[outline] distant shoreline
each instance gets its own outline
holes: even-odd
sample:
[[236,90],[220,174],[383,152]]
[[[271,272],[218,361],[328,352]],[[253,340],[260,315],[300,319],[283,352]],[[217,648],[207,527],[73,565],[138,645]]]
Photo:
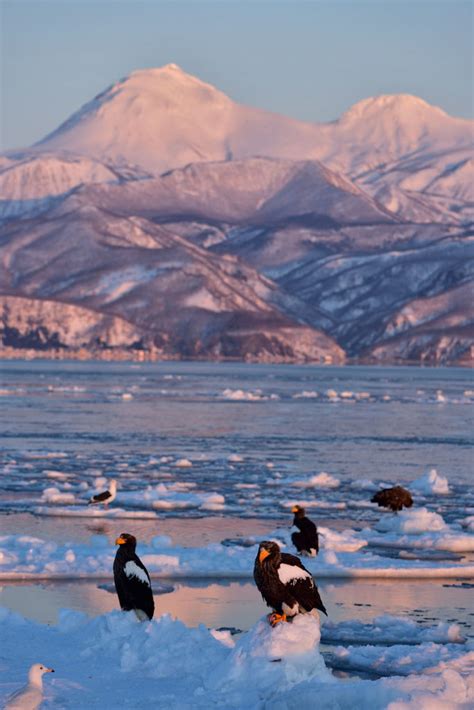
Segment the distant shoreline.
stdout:
[[356,366],[393,367],[461,367],[469,369],[474,367],[474,360],[472,356],[453,361],[415,360],[411,359],[377,360],[373,358],[348,358],[343,362],[334,362],[329,358],[321,358],[317,360],[286,358],[266,354],[261,357],[248,357],[244,358],[228,357],[211,358],[207,357],[183,357],[179,355],[167,354],[160,351],[120,349],[108,349],[91,351],[86,349],[66,349],[44,350],[16,348],[0,348],[0,361],[20,360],[27,361],[35,360],[101,362],[130,362],[134,363],[159,362],[197,362],[220,363],[267,364],[308,365],[330,367]]

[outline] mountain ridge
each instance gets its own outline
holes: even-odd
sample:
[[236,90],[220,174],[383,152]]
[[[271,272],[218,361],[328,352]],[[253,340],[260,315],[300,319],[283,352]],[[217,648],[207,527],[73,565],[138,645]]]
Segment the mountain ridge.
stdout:
[[231,358],[266,361],[343,362],[347,357],[372,361],[465,362],[472,350],[474,320],[468,300],[473,278],[469,260],[473,219],[471,122],[455,118],[411,95],[384,95],[359,101],[337,120],[326,124],[310,124],[238,104],[217,89],[171,64],[161,69],[140,70],[105,89],[35,146],[0,156],[0,298],[0,334],[4,348],[35,346],[42,351],[114,353],[153,353],[153,357]]

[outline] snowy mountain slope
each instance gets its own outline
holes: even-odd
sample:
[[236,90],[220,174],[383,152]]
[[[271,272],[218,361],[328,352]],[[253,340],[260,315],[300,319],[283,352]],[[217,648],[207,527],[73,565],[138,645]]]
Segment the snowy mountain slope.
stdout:
[[425,298],[417,298],[405,305],[387,324],[384,332],[373,349],[367,355],[375,359],[398,361],[416,361],[421,359],[426,362],[435,363],[452,360],[456,361],[463,360],[468,363],[471,358],[471,348],[474,341],[474,313],[472,307],[474,300],[474,284],[470,282],[437,295]]
[[18,216],[31,216],[49,208],[58,197],[67,195],[70,191],[83,184],[112,183],[144,176],[143,172],[124,167],[119,169],[91,158],[58,153],[46,153],[40,154],[30,151],[26,151],[0,163],[0,219],[11,218]]
[[89,348],[94,347],[113,348],[120,347],[143,348],[146,343],[146,335],[124,320],[116,317],[112,317],[83,308],[55,301],[18,297],[0,296],[0,335],[6,347],[28,347],[36,349],[65,348]]
[[[233,257],[210,254],[164,228],[140,218],[113,217],[87,204],[73,212],[50,211],[47,218],[12,223],[3,230],[2,267],[0,273],[0,292],[6,295],[54,301],[86,308],[98,313],[126,320],[153,341],[155,347],[169,355],[314,359],[330,355],[337,362],[343,358],[343,352],[331,338],[282,311],[287,301],[289,314],[294,307],[295,299],[280,293],[276,285]],[[40,325],[51,331],[50,314],[38,314]]]
[[[416,171],[413,161],[430,162],[430,183],[436,186],[436,193],[458,199],[460,194],[469,189],[464,169],[455,170],[447,180],[446,167],[464,162],[459,153],[463,150],[468,160],[472,155],[474,122],[449,116],[443,111],[412,95],[385,95],[362,100],[350,108],[340,119],[326,124],[306,123],[235,103],[219,90],[186,73],[174,64],[160,68],[136,71],[110,87],[80,109],[56,130],[35,146],[36,151],[67,151],[119,164],[123,162],[140,165],[155,174],[191,163],[227,160],[264,156],[295,160],[319,160],[334,170],[347,174],[370,191],[375,188],[380,198],[384,196],[383,187],[406,189],[404,166],[389,171],[386,166],[412,160],[411,172]],[[455,218],[455,211],[448,208],[443,221]],[[386,202],[387,208],[393,200],[393,194]]]
[[36,145],[42,150],[65,150],[91,156],[106,156],[118,163],[122,160],[141,165],[157,173],[192,162],[232,159],[258,155],[294,159],[319,159],[340,171],[352,174],[436,145],[449,148],[468,146],[472,138],[472,124],[468,121],[450,117],[440,109],[410,95],[382,96],[361,101],[348,110],[339,120],[326,124],[309,124],[237,104],[220,91],[183,71],[174,64],[160,68],[137,71],[108,88],[74,114],[56,130]]
[[472,148],[410,156],[358,177],[357,182],[374,196],[391,211],[406,219],[419,222],[447,222],[465,224],[474,221],[474,164]]
[[[317,307],[319,311],[332,319],[333,326],[327,329],[347,351],[352,356],[360,355],[378,343],[393,320],[405,305],[421,297],[425,299],[443,294],[458,286],[469,284],[471,288],[474,274],[474,260],[468,258],[474,256],[473,240],[453,238],[442,240],[434,244],[398,251],[385,251],[370,255],[364,254],[339,255],[307,261],[275,279],[283,289],[298,296],[300,300]],[[470,289],[466,285],[457,301],[458,316],[468,323],[472,317],[472,301],[467,296]],[[427,300],[426,309],[435,311],[427,321],[432,320],[433,328],[436,323],[435,313],[439,302]],[[406,321],[408,334],[418,335],[417,324]]]
[[[411,357],[454,361],[465,358],[470,343],[469,239],[474,200],[472,194],[472,152],[473,122],[457,119],[411,95],[383,96],[361,101],[331,124],[308,124],[236,104],[223,93],[172,65],[161,68],[135,72],[93,99],[44,140],[25,151],[0,156],[0,295],[31,300],[29,325],[18,328],[22,338],[37,337],[40,327],[67,337],[58,325],[63,304],[65,324],[72,322],[68,308],[83,308],[98,315],[89,332],[106,334],[98,341],[109,342],[107,319],[116,318],[133,328],[127,343],[135,338],[170,356],[296,359],[343,358],[343,349],[351,356],[390,360]],[[69,342],[87,341],[87,329]],[[449,343],[440,346],[444,332],[449,333]],[[55,302],[60,311],[42,305]],[[453,293],[461,294],[451,308]]]
[[163,222],[174,219],[181,221],[190,219],[238,224],[266,225],[292,219],[335,225],[356,224],[396,224],[399,220],[349,180],[326,168],[317,161],[288,161],[264,158],[252,158],[240,161],[195,164],[171,171],[155,179],[129,182],[116,185],[104,185],[86,189],[80,196],[80,202],[87,201],[120,214],[137,214]]

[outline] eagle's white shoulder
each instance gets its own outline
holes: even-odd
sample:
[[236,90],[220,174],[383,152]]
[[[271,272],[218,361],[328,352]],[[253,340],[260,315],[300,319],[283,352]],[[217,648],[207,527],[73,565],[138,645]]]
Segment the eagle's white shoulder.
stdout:
[[135,577],[142,582],[149,586],[150,584],[148,577],[145,571],[141,568],[133,561],[128,561],[124,567],[124,571],[127,578]]
[[309,572],[303,569],[296,565],[289,565],[284,563],[280,563],[278,570],[278,574],[280,581],[284,584],[288,584],[295,583],[299,579],[304,579],[313,581],[312,576]]

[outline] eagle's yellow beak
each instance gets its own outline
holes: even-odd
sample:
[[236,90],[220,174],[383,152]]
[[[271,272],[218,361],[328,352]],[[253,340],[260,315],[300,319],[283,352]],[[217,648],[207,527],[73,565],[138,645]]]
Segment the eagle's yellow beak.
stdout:
[[118,537],[115,541],[116,546],[117,545],[126,544],[126,540],[122,537]]
[[298,512],[299,509],[298,506],[294,506],[291,508],[291,512],[294,513]]
[[262,548],[259,553],[259,563],[261,564],[265,558],[269,556],[270,554],[271,553],[267,550],[263,548]]

